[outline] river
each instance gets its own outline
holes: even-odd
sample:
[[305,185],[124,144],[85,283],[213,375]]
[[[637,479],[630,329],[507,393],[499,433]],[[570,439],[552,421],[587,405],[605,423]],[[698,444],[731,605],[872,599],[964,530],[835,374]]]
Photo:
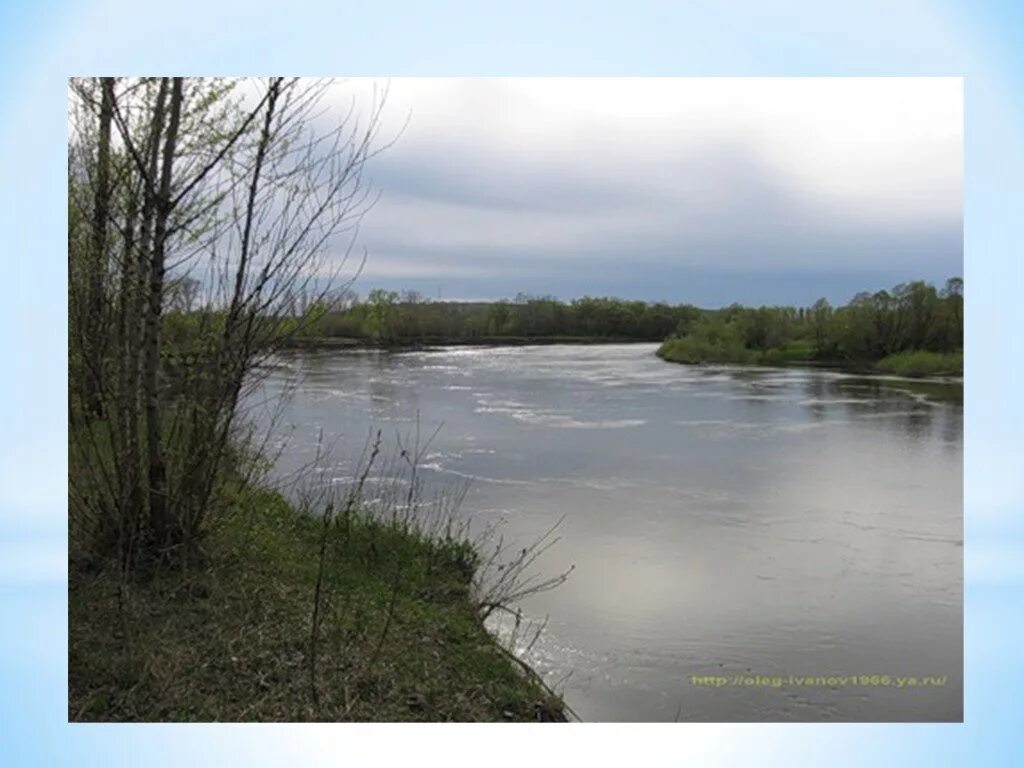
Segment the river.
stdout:
[[962,489],[963,413],[959,403],[828,370],[677,366],[657,359],[654,344],[441,349],[415,352],[303,352],[281,358],[264,385],[267,403],[285,403],[278,433],[289,435],[276,469],[283,474],[312,458],[319,438],[339,442],[330,472],[344,477],[372,427],[408,435],[419,419],[421,435],[442,426],[423,461],[426,484],[471,481],[461,512],[481,525],[499,520],[509,540],[529,542],[561,519],[558,543],[543,555],[538,570],[552,574],[576,566],[566,584],[523,602],[525,616],[548,624],[526,655],[585,721],[951,721],[962,719]]

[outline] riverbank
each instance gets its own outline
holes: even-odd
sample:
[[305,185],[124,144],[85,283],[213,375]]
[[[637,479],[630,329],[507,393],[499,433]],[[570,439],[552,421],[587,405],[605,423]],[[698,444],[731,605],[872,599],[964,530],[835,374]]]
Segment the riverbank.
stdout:
[[[87,567],[73,563],[69,575],[69,720],[80,721],[560,721],[567,719],[563,702],[520,666],[485,628],[470,585],[477,555],[467,542],[434,541],[397,526],[352,516],[347,526],[333,525],[325,538],[322,520],[298,512],[275,491],[257,490],[247,494],[213,525],[204,544],[204,560],[198,567],[159,571],[143,581],[121,585],[114,570],[101,563]],[[314,594],[321,594],[314,642]]]
[[883,374],[914,379],[946,379],[963,376],[963,352],[939,353],[922,350],[913,350],[890,355],[877,361],[823,360],[810,356],[811,348],[805,344],[793,344],[760,352],[737,345],[707,346],[688,338],[669,338],[660,345],[656,354],[667,362],[696,365],[709,363],[722,364],[807,367],[824,368],[858,374]]

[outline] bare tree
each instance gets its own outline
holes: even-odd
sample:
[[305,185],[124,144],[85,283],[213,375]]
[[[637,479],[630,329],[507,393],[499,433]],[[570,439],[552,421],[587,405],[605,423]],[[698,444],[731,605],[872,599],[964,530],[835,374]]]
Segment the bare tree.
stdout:
[[104,288],[103,279],[106,260],[106,249],[111,191],[110,172],[110,158],[114,79],[107,77],[100,81],[101,99],[98,118],[98,131],[95,167],[95,188],[93,196],[93,207],[88,269],[89,277],[88,303],[85,315],[86,325],[86,338],[97,343],[94,348],[86,350],[85,358],[87,369],[86,388],[86,402],[91,413],[97,417],[102,415],[103,368],[102,361],[104,350],[101,344],[105,336],[101,333],[104,299],[103,294]]
[[[73,377],[70,406],[75,467],[71,480],[72,510],[84,527],[124,551],[164,554],[187,550],[202,528],[225,472],[244,479],[245,391],[258,380],[260,364],[349,286],[362,260],[351,260],[357,225],[376,199],[362,180],[364,165],[376,153],[384,95],[375,93],[369,113],[360,121],[353,102],[336,120],[326,100],[332,81],[277,78],[235,81],[165,77],[72,82],[72,143],[69,147],[69,256],[72,266],[71,301],[85,320],[73,323],[72,352],[84,373]],[[91,220],[89,238],[79,237],[85,220]],[[103,371],[111,370],[113,386],[103,386]]]

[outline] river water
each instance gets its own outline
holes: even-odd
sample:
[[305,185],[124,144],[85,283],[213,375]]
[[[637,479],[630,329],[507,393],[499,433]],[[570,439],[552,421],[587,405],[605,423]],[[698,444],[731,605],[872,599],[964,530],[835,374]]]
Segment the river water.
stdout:
[[582,719],[610,721],[884,721],[962,719],[962,405],[833,371],[686,366],[664,363],[647,344],[442,349],[422,352],[308,352],[282,358],[264,385],[268,403],[285,403],[279,430],[290,435],[277,466],[282,474],[311,459],[319,439],[339,442],[330,472],[345,476],[372,428],[409,435],[418,417],[422,436],[442,426],[423,461],[426,484],[471,481],[461,512],[478,525],[499,521],[509,541],[529,543],[561,518],[558,543],[543,555],[537,570],[550,574],[576,566],[566,584],[522,602],[525,617],[548,624],[526,656],[559,689]]

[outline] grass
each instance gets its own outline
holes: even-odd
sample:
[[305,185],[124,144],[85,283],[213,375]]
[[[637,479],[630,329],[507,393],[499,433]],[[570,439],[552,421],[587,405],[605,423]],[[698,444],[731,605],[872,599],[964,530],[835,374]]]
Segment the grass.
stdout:
[[941,353],[920,350],[903,352],[887,356],[875,364],[877,370],[889,374],[914,378],[929,376],[963,376],[963,352]]
[[686,364],[719,363],[732,363],[741,364],[757,362],[755,353],[747,349],[740,343],[729,340],[712,340],[686,336],[669,338],[663,342],[657,351],[658,356],[667,361]]
[[[527,674],[484,627],[469,585],[478,556],[466,542],[431,540],[396,525],[355,517],[332,524],[325,539],[322,520],[298,512],[276,492],[260,489],[233,503],[232,513],[219,518],[204,541],[204,561],[190,571],[166,570],[122,587],[114,569],[101,563],[72,569],[69,579],[69,719],[81,721],[528,721],[565,719],[564,704],[535,678]],[[312,608],[322,542],[326,542],[315,672],[316,696],[310,678]]]
[[794,341],[786,343],[783,347],[760,351],[747,348],[737,340],[725,338],[712,341],[704,338],[687,336],[668,338],[658,349],[657,354],[666,361],[689,364],[701,364],[706,363],[780,365],[794,364],[810,361],[813,357],[813,350],[810,344],[804,341]]
[[783,347],[766,350],[761,353],[756,362],[767,365],[787,365],[803,363],[813,360],[814,352],[813,346],[807,341],[792,341],[786,343]]
[[688,364],[718,363],[723,364],[754,364],[776,366],[826,363],[837,367],[867,372],[874,371],[902,377],[919,378],[963,375],[963,352],[940,353],[923,350],[913,350],[890,355],[874,363],[842,361],[815,361],[813,346],[805,341],[790,341],[780,348],[757,351],[745,348],[742,344],[720,339],[713,343],[705,339],[692,337],[673,337],[664,341],[656,352],[665,361]]

